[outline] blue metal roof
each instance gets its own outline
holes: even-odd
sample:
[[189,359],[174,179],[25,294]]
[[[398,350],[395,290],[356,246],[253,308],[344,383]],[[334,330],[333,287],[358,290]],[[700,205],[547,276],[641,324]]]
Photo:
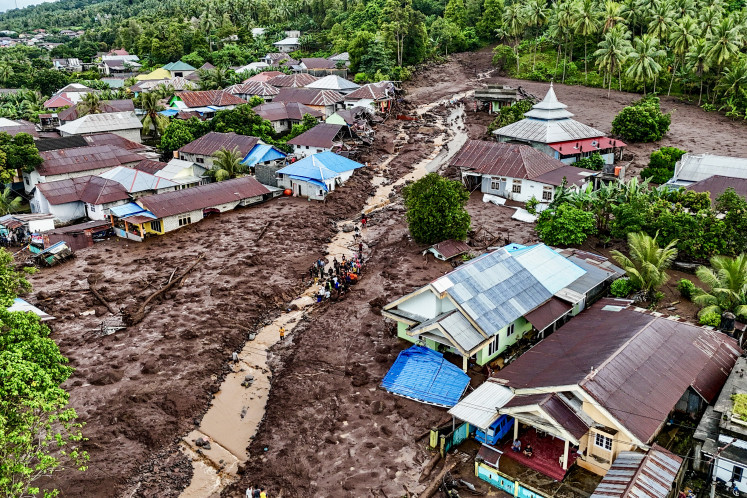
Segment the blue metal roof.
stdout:
[[322,183],[326,180],[334,178],[345,172],[363,167],[364,165],[328,151],[308,156],[277,171],[277,173],[289,175],[303,179],[312,179]]
[[511,243],[503,247],[504,249],[510,253],[519,250],[526,248],[527,246],[522,245],[517,243]]
[[164,116],[171,117],[177,115],[179,111],[175,109],[166,109],[158,113]]
[[249,166],[253,166],[259,163],[285,158],[286,154],[282,152],[270,145],[262,144],[256,144],[241,162],[243,164]]
[[384,389],[394,394],[425,403],[445,407],[452,407],[458,402],[470,382],[469,376],[458,367],[444,359],[442,354],[424,347],[413,346],[401,352],[384,378],[381,385]]
[[130,203],[110,208],[110,213],[115,216],[119,218],[123,218],[135,215],[152,216],[155,220],[155,216],[149,211],[134,202],[130,202]]

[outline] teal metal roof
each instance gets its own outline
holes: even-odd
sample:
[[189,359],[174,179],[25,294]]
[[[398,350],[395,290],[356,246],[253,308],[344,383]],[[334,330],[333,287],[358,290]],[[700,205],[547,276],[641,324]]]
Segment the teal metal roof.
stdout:
[[192,66],[188,64],[181,61],[166,64],[163,68],[169,71],[194,71],[197,69]]

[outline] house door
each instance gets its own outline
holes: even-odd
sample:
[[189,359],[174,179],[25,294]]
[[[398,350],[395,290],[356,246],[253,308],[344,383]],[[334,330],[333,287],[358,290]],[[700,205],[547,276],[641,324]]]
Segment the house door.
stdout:
[[300,184],[297,184],[297,196],[302,196],[302,189]]

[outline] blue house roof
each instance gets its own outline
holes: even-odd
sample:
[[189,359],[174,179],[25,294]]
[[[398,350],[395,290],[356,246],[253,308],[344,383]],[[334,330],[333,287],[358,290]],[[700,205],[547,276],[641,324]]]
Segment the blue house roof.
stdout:
[[278,174],[284,174],[300,180],[309,181],[323,187],[326,191],[326,185],[324,181],[338,177],[341,173],[357,169],[363,167],[364,165],[329,151],[308,156],[277,171]]
[[392,366],[383,379],[381,386],[393,394],[409,398],[421,402],[438,406],[449,407],[455,406],[470,383],[469,376],[456,366],[444,359],[442,354],[421,346],[413,346],[400,353]]
[[247,166],[253,166],[259,163],[279,159],[286,157],[286,154],[282,152],[270,145],[262,144],[256,144],[241,162],[243,164]]
[[131,202],[126,204],[110,208],[110,213],[118,218],[124,218],[135,215],[147,216],[148,217],[157,218],[152,213],[134,202]]

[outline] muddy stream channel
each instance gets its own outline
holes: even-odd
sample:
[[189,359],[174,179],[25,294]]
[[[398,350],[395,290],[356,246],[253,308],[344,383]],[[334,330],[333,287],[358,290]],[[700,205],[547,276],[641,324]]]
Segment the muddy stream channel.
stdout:
[[[267,365],[268,349],[279,340],[279,329],[284,326],[288,335],[316,300],[318,286],[312,286],[289,304],[289,311],[281,313],[275,320],[261,328],[253,339],[246,342],[243,349],[238,352],[238,361],[230,363],[232,371],[226,376],[198,427],[182,439],[181,450],[191,459],[194,473],[190,484],[181,494],[181,498],[205,498],[219,495],[223,488],[235,480],[239,465],[248,459],[246,448],[255,434],[264,415],[271,384],[271,373]],[[439,171],[468,139],[466,129],[463,125],[464,106],[451,107],[446,118],[437,120],[435,125],[441,132],[434,137],[433,152],[413,167],[412,172],[392,183],[384,176],[387,164],[397,156],[396,152],[378,164],[369,166],[375,170],[372,182],[375,192],[368,200],[362,211],[368,213],[382,208],[393,202],[395,187],[420,178],[431,172]],[[343,225],[355,223],[357,219],[338,222],[339,231],[326,247],[327,261],[331,264],[333,258],[341,259],[342,255],[351,256],[358,245],[354,240],[354,232],[342,231]],[[471,92],[459,94],[418,107],[415,112],[419,117],[437,106],[466,97]],[[401,130],[397,138],[407,140],[407,131]],[[241,385],[251,378],[249,388]]]

